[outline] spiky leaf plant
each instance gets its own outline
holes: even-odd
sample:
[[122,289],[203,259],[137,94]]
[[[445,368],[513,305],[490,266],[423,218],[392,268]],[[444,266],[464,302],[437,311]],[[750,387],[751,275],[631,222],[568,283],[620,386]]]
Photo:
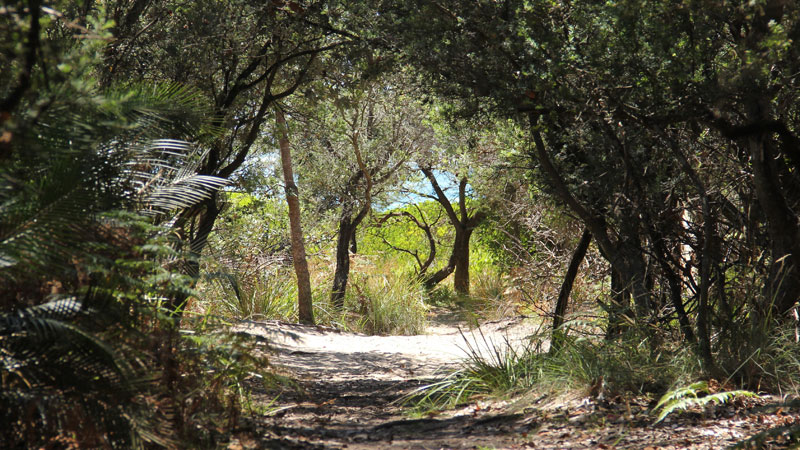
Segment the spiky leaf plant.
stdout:
[[205,110],[191,91],[173,84],[100,90],[88,76],[52,84],[41,91],[27,93],[0,128],[4,140],[0,166],[0,442],[12,449],[33,447],[138,448],[151,444],[170,447],[175,433],[170,428],[170,406],[154,381],[158,378],[152,344],[140,329],[170,326],[159,318],[158,305],[187,289],[181,277],[165,269],[163,262],[177,255],[168,226],[172,215],[207,199],[227,181],[197,174],[205,154],[187,141],[205,133]]
[[[121,345],[111,345],[106,339],[114,327],[109,324],[109,308],[115,308],[114,299],[94,290],[79,298],[71,296],[54,299],[47,303],[0,315],[0,370],[3,374],[3,388],[0,392],[0,421],[3,425],[0,437],[9,445],[41,446],[58,441],[75,445],[120,448],[139,448],[147,441],[164,447],[172,444],[169,434],[157,431],[168,426],[167,417],[147,410],[148,405],[136,399],[144,393],[153,390],[154,379],[136,359],[121,353]],[[66,430],[74,431],[74,436],[67,435]]]

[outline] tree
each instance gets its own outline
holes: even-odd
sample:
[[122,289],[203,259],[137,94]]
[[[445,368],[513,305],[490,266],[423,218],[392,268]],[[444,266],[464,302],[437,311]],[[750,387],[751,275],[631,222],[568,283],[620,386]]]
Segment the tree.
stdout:
[[[235,2],[204,1],[189,8],[180,2],[111,2],[106,9],[117,25],[112,30],[116,40],[106,53],[103,81],[149,79],[178,81],[198,87],[213,110],[213,123],[217,128],[215,133],[207,136],[209,150],[203,165],[198,168],[199,174],[230,178],[244,163],[261,134],[270,110],[276,102],[287,99],[319,72],[316,56],[354,42],[354,36],[338,30],[331,20],[337,10],[320,2],[300,6],[293,2],[255,2],[244,0]],[[221,209],[216,195],[202,205],[185,213],[173,224],[186,239],[193,254],[201,254]],[[193,276],[199,276],[199,267],[195,258],[184,265],[186,271]]]
[[314,324],[310,279],[300,219],[300,210],[298,189],[294,181],[290,146],[284,114],[280,109],[276,109],[276,122],[279,134],[280,156],[284,179],[286,200],[288,204],[291,235],[292,257],[298,284],[298,312],[300,323]]
[[473,232],[485,217],[485,212],[479,209],[470,214],[467,204],[467,190],[468,180],[465,176],[458,179],[458,214],[445,193],[440,186],[431,168],[422,167],[421,171],[425,174],[434,192],[433,198],[444,208],[448,218],[455,231],[452,253],[448,260],[447,265],[425,278],[424,283],[430,289],[454,272],[454,290],[460,294],[469,295],[469,243]]
[[175,239],[163,222],[213,195],[227,181],[195,174],[202,151],[185,140],[201,134],[207,119],[192,90],[172,84],[137,84],[102,88],[96,82],[93,67],[109,39],[104,21],[91,19],[88,26],[80,29],[37,2],[29,2],[27,9],[11,4],[0,12],[5,34],[27,37],[25,43],[3,40],[3,56],[31,64],[9,63],[3,75],[20,81],[8,90],[3,86],[2,138],[4,151],[0,168],[0,350],[0,441],[11,447],[63,445],[64,438],[81,447],[142,448],[146,445],[172,446],[177,433],[170,420],[167,389],[158,382],[154,336],[142,332],[142,322],[163,333],[172,323],[158,320],[158,303],[175,299],[188,291],[188,280],[170,270],[172,258],[179,255],[171,245]]
[[[428,270],[436,259],[436,253],[437,243],[434,233],[434,227],[436,227],[441,217],[441,214],[431,221],[426,216],[424,209],[421,205],[416,203],[412,205],[417,214],[410,211],[410,207],[393,210],[377,219],[374,225],[375,229],[386,229],[387,225],[400,222],[396,219],[404,218],[413,223],[424,235],[427,242],[428,251],[424,261],[420,257],[419,250],[412,245],[405,247],[401,247],[396,243],[391,242],[387,236],[380,234],[381,241],[388,247],[394,251],[407,254],[413,257],[416,263],[415,274],[417,279],[423,280],[426,278]],[[409,236],[405,235],[405,240],[409,240]]]
[[[430,117],[436,131],[436,144],[417,159],[420,170],[431,187],[432,193],[424,196],[440,203],[454,231],[454,238],[452,252],[446,265],[425,278],[424,284],[430,289],[454,272],[454,289],[461,294],[469,294],[469,266],[470,240],[474,231],[488,216],[490,192],[495,187],[488,187],[500,167],[499,150],[504,135],[508,130],[503,129],[503,124],[484,117],[474,117],[469,122],[454,114],[455,105],[439,102]],[[457,199],[455,208],[439,182],[446,177],[450,177],[453,187],[458,191],[453,197]]]
[[317,101],[312,102],[305,139],[310,152],[305,155],[303,181],[309,184],[314,192],[318,192],[317,201],[320,208],[339,208],[337,230],[336,261],[331,298],[332,304],[337,307],[343,306],[350,268],[350,252],[355,249],[356,230],[372,210],[374,199],[397,182],[410,158],[429,142],[429,130],[423,123],[424,118],[420,105],[412,97],[412,92],[405,92],[402,77],[381,76],[370,73],[370,56],[363,72],[335,73],[332,68],[327,78],[314,86],[314,95],[328,101],[327,105]]
[[580,265],[584,258],[591,242],[591,234],[588,230],[584,229],[578,244],[572,256],[557,299],[553,315],[553,320],[550,349],[551,354],[558,352],[559,348],[561,347],[563,334],[561,328],[565,321],[565,316],[571,291]]
[[[387,6],[383,12],[385,38],[426,74],[426,82],[442,95],[462,102],[465,115],[492,114],[517,121],[528,132],[530,173],[540,187],[583,222],[611,267],[612,301],[607,304],[610,337],[624,325],[617,318],[624,315],[640,321],[664,323],[665,316],[676,318],[687,342],[692,342],[709,369],[715,368],[709,344],[713,324],[733,334],[733,311],[753,308],[752,319],[784,316],[797,300],[795,256],[798,233],[791,192],[796,189],[796,133],[790,122],[798,106],[792,91],[797,71],[797,7],[778,0],[746,5],[675,5],[643,0],[621,4],[586,2],[512,2],[422,2]],[[764,275],[763,294],[755,304],[741,298],[732,306],[728,281],[731,273],[743,274],[751,269]],[[753,256],[756,248],[769,249],[768,261]],[[686,304],[698,304],[691,314]]]

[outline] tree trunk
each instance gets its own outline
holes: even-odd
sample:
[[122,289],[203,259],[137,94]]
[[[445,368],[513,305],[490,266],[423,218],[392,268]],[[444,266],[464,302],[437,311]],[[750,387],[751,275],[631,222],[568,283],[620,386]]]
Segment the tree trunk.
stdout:
[[[624,224],[618,232],[619,238],[615,243],[604,216],[595,213],[579,202],[570,191],[566,183],[550,159],[540,131],[536,128],[538,114],[531,113],[529,117],[535,153],[541,168],[552,183],[556,194],[580,219],[591,233],[604,258],[612,264],[612,278],[613,302],[621,305],[608,305],[609,323],[607,338],[613,337],[620,329],[621,322],[618,321],[618,316],[621,312],[630,313],[628,305],[622,305],[620,293],[625,292],[624,301],[632,294],[636,305],[637,315],[643,316],[650,311],[650,294],[646,287],[645,261],[638,241],[639,235],[633,224]],[[629,217],[635,217],[634,213]],[[618,308],[624,308],[620,312]]]
[[568,301],[579,267],[587,252],[592,239],[592,235],[588,229],[584,229],[577,247],[572,256],[559,293],[554,312],[553,325],[551,338],[550,355],[556,353],[562,345],[564,334],[558,329],[564,324],[564,316],[568,305]]
[[331,303],[334,308],[341,309],[344,305],[344,300],[349,276],[350,262],[350,255],[349,246],[356,227],[352,222],[349,211],[344,211],[341,218],[340,217],[336,253],[336,265],[334,275],[333,287],[331,294]]
[[352,214],[352,208],[349,204],[344,206],[339,221],[339,228],[337,240],[336,259],[336,264],[334,275],[333,287],[331,293],[331,304],[336,308],[342,308],[344,305],[344,299],[349,278],[350,260],[350,252],[355,241],[355,236],[357,228],[369,212],[370,207],[370,203],[366,203],[358,213],[354,217]]
[[466,201],[466,195],[467,179],[463,176],[459,182],[459,200],[458,205],[460,218],[436,180],[431,169],[422,167],[422,172],[428,179],[436,195],[435,198],[444,209],[455,230],[453,249],[447,265],[435,273],[424,279],[423,285],[429,289],[445,279],[455,270],[454,283],[454,289],[458,294],[469,295],[469,241],[474,230],[483,220],[486,215],[484,211],[477,211],[470,217],[467,210]]
[[306,256],[300,218],[300,208],[298,196],[298,189],[294,181],[289,140],[284,115],[280,109],[276,108],[276,121],[280,136],[279,140],[280,152],[285,188],[285,192],[289,210],[290,228],[293,262],[298,284],[298,313],[300,322],[306,324],[314,324],[310,278]]
[[[189,252],[192,257],[184,259],[182,269],[185,274],[191,276],[193,285],[199,279],[200,273],[200,266],[199,259],[207,243],[207,239],[213,228],[215,221],[221,212],[217,204],[217,194],[216,192],[203,202],[205,209],[199,216],[196,230],[189,231],[189,236],[185,236],[185,229],[181,226],[176,227],[177,233],[182,236],[184,242],[189,242]],[[181,293],[177,294],[169,303],[168,308],[176,325],[179,326],[186,303],[189,297],[187,293]],[[188,215],[183,215],[179,219],[178,223],[186,223]]]
[[608,322],[608,326],[606,332],[606,340],[611,340],[621,333],[623,328],[623,322],[622,315],[628,313],[629,309],[630,292],[625,285],[621,276],[617,268],[612,265],[611,270],[611,304],[607,306]]
[[[464,244],[462,243],[464,239],[463,237],[464,233],[462,229],[456,226],[456,235],[454,240],[453,249],[446,265],[432,274],[424,278],[423,283],[426,289],[431,289],[454,272],[457,265],[459,248],[463,250]],[[468,253],[468,241],[466,245]]]
[[713,251],[711,246],[715,227],[707,196],[704,196],[702,200],[703,220],[704,221],[702,238],[703,240],[701,260],[700,279],[700,288],[697,314],[698,352],[703,361],[706,370],[713,370],[714,366],[714,362],[711,350],[710,331],[709,333],[711,310],[710,312],[709,297]]
[[462,235],[461,239],[457,239],[454,244],[453,253],[455,261],[454,286],[455,292],[462,295],[469,295],[470,289],[469,264],[469,242],[473,229],[467,229],[461,233]]
[[797,217],[788,206],[775,170],[771,166],[772,152],[765,136],[750,137],[748,142],[753,170],[753,177],[758,201],[767,219],[767,225],[771,243],[772,262],[767,283],[765,287],[765,306],[762,314],[766,317],[770,315],[779,317],[791,309],[797,300],[800,283],[797,260],[800,253],[800,230],[797,223]]

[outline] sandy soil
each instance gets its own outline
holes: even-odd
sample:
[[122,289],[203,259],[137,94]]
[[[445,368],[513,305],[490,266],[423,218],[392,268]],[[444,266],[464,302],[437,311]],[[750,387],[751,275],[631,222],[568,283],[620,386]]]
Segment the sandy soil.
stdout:
[[[538,327],[530,321],[520,318],[485,323],[473,330],[454,315],[441,312],[433,317],[426,334],[417,336],[365,336],[326,328],[276,322],[248,322],[238,325],[234,331],[252,336],[273,350],[271,361],[293,375],[303,388],[301,392],[288,392],[277,399],[264,392],[261,398],[255,385],[254,396],[269,407],[248,432],[238,434],[227,448],[235,450],[249,448],[290,449],[409,449],[635,448],[639,449],[678,448],[706,449],[723,448],[771,426],[799,421],[797,411],[760,411],[752,408],[726,408],[709,415],[685,415],[654,427],[647,403],[601,400],[588,396],[546,406],[533,403],[526,408],[512,407],[506,402],[478,401],[461,409],[432,417],[411,418],[397,401],[404,395],[457,369],[468,348],[485,354],[511,346],[521,350]],[[787,448],[780,440],[773,440],[770,448]]]

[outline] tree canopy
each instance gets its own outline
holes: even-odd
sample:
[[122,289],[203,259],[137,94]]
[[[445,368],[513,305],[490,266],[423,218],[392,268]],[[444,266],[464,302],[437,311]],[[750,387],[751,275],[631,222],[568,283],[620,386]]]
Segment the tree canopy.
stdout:
[[[67,400],[86,393],[80,383],[103,379],[83,403],[82,418],[97,414],[97,432],[82,445],[170,445],[182,428],[174,418],[171,432],[153,432],[178,400],[148,416],[139,407],[165,393],[133,381],[162,370],[165,385],[178,386],[176,344],[157,349],[142,331],[151,326],[180,343],[181,322],[194,301],[233,291],[238,303],[294,263],[298,304],[284,309],[293,321],[344,323],[356,316],[376,330],[377,304],[360,272],[375,254],[413,256],[415,262],[386,270],[409,289],[416,315],[447,286],[466,299],[485,272],[516,283],[509,292],[558,270],[560,291],[542,289],[527,303],[546,303],[557,351],[567,340],[567,311],[593,311],[606,342],[642,339],[659,346],[688,345],[707,375],[757,384],[764,375],[752,358],[780,330],[796,324],[800,287],[800,100],[800,5],[785,0],[731,1],[578,0],[232,1],[112,0],[80,2],[17,0],[0,7],[0,376],[1,437],[17,444],[34,428],[44,429],[40,444],[75,427],[60,411]],[[595,288],[581,304],[568,305],[574,282],[583,276]],[[74,377],[59,385],[52,373],[74,366]],[[111,407],[117,387],[133,409]],[[397,193],[417,186],[409,204],[398,206]],[[38,416],[22,423],[11,416],[36,409]],[[486,252],[475,278],[475,252]],[[454,183],[450,192],[440,181],[448,175]],[[52,353],[44,348],[67,336]]]

